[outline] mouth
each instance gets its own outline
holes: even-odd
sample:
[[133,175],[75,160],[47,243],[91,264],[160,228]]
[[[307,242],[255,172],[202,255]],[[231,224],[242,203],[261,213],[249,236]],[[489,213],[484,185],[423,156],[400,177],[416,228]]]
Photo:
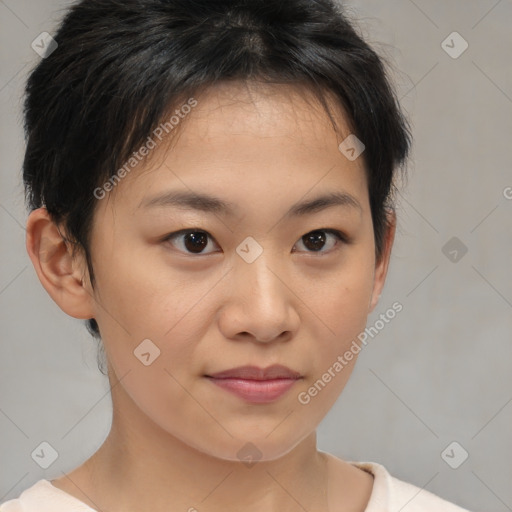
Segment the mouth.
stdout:
[[254,366],[243,366],[222,371],[207,375],[204,376],[217,379],[225,379],[229,378],[236,379],[253,380],[258,381],[280,379],[297,379],[302,377],[301,374],[285,366],[276,364],[265,368],[261,368]]
[[301,374],[282,365],[274,365],[263,369],[253,366],[245,366],[231,369],[203,376],[222,389],[236,395],[246,401],[254,403],[269,403],[274,401],[282,396],[299,381],[304,378]]

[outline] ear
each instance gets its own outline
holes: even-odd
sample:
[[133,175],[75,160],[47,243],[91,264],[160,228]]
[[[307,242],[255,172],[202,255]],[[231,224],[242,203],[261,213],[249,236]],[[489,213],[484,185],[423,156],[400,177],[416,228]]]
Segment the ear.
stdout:
[[386,228],[381,256],[379,260],[376,263],[374,275],[374,283],[369,308],[369,314],[373,311],[378,302],[383,289],[387,274],[390,259],[391,251],[393,245],[396,229],[396,215],[395,211],[391,209],[386,209]]
[[77,319],[88,319],[94,317],[94,299],[90,289],[86,288],[89,278],[84,259],[81,253],[73,258],[71,243],[66,243],[57,226],[52,220],[46,208],[42,207],[31,212],[27,220],[26,235],[26,249],[41,283],[56,304],[67,314]]

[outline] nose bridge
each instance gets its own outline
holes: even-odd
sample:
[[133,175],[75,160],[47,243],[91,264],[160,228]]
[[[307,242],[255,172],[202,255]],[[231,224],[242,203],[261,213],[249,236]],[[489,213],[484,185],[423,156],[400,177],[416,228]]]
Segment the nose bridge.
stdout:
[[242,287],[249,300],[257,302],[252,304],[255,307],[260,307],[275,302],[281,302],[286,299],[284,291],[285,288],[279,275],[279,269],[283,267],[277,263],[278,258],[273,256],[270,250],[266,249],[253,261],[249,263],[242,258],[236,264],[237,285]]
[[250,264],[241,257],[235,261],[233,277],[234,294],[234,304],[244,304],[236,328],[240,332],[248,332],[260,341],[269,341],[276,338],[284,331],[290,331],[294,330],[297,315],[292,312],[293,306],[291,302],[291,292],[285,284],[287,279],[283,274],[283,265],[278,264],[278,257],[269,250],[265,250]]

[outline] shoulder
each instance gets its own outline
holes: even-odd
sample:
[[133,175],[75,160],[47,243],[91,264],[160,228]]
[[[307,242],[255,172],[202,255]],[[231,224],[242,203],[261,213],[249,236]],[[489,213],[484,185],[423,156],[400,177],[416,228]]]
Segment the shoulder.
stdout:
[[430,512],[434,510],[437,512],[470,512],[426,490],[391,476],[384,466],[373,462],[355,462],[351,461],[349,463],[359,468],[370,473],[374,476],[374,484],[371,496],[365,512],[381,512],[384,510],[400,510],[404,512]]
[[69,495],[53,485],[49,480],[44,479],[40,479],[21,493],[18,498],[6,501],[0,504],[0,512],[96,512],[84,503]]
[[[46,479],[41,479],[23,491],[17,498],[6,501],[0,504],[0,512],[36,512],[37,501],[42,501],[47,497],[49,489],[47,485],[49,483]],[[37,511],[39,512],[40,508],[38,505]]]

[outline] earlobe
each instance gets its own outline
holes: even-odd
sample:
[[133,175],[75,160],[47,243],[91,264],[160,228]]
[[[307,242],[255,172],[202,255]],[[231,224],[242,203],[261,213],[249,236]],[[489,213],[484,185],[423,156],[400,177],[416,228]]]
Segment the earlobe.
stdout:
[[394,210],[388,209],[386,212],[387,223],[386,221],[386,229],[382,251],[380,259],[376,263],[374,275],[374,281],[372,293],[369,306],[369,313],[371,313],[375,308],[378,302],[384,286],[387,274],[393,244],[396,230],[396,214]]
[[42,207],[31,212],[28,218],[26,232],[26,249],[41,283],[53,300],[62,310],[72,317],[82,319],[94,318],[93,306],[94,300],[82,279],[83,267],[80,256],[73,259],[71,243],[65,241],[57,226],[52,220],[46,208]]

